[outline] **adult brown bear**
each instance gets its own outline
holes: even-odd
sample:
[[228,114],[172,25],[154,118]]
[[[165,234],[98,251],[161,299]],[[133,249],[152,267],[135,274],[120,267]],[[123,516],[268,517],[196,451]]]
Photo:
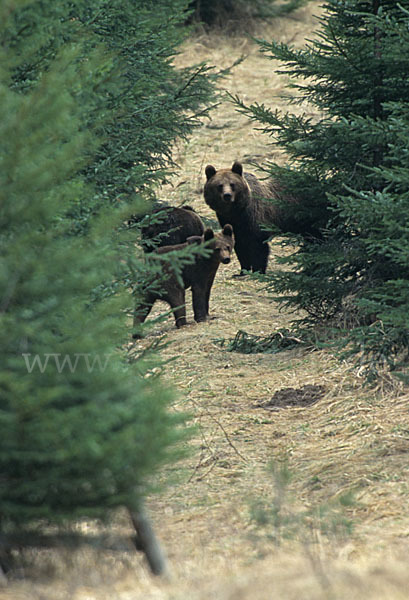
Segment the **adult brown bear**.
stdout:
[[[277,202],[283,196],[282,189],[273,181],[263,182],[251,173],[244,173],[241,163],[235,162],[231,169],[224,169],[216,170],[214,166],[208,165],[205,170],[207,180],[204,187],[204,200],[215,212],[222,228],[226,223],[230,223],[233,227],[235,238],[235,250],[241,266],[241,271],[266,272],[269,252],[268,240],[271,236],[271,228],[296,233],[304,233],[303,225],[282,209]],[[295,206],[295,199],[286,197],[286,201]]]
[[[216,273],[220,264],[229,264],[234,245],[234,236],[231,224],[226,224],[221,232],[215,234],[211,228],[206,229],[203,237],[194,236],[189,238],[185,243],[157,248],[154,254],[161,255],[182,249],[193,243],[206,243],[206,247],[211,250],[210,255],[206,256],[197,255],[193,263],[185,265],[182,270],[182,283],[176,272],[169,266],[164,267],[157,291],[147,290],[143,302],[136,307],[134,315],[134,327],[144,322],[156,300],[163,300],[169,304],[174,311],[175,323],[178,328],[186,325],[185,290],[191,287],[192,293],[193,308],[195,321],[200,322],[209,319],[209,304],[210,294]],[[135,339],[140,336],[136,332],[132,335]]]

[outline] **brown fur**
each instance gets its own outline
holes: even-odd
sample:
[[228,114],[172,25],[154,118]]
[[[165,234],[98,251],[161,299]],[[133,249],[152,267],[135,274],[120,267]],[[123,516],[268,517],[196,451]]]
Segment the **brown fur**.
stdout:
[[197,322],[204,321],[209,318],[209,298],[214,279],[220,263],[229,264],[234,245],[234,238],[232,226],[227,223],[220,233],[214,234],[213,229],[206,229],[203,237],[194,236],[189,238],[186,243],[158,248],[155,254],[164,254],[185,248],[191,243],[206,243],[206,247],[211,249],[211,256],[196,256],[193,264],[185,265],[182,270],[183,285],[175,272],[170,268],[165,267],[166,275],[165,281],[161,282],[160,292],[147,291],[143,306],[136,307],[134,319],[134,327],[143,322],[148,315],[155,301],[159,299],[167,302],[174,311],[176,327],[186,326],[185,290],[191,286],[194,316]]
[[199,215],[190,206],[176,207],[169,207],[165,206],[154,210],[151,214],[155,217],[150,223],[141,229],[142,239],[142,245],[145,252],[150,252],[156,247],[161,247],[183,243],[191,236],[202,236],[204,232],[204,225]]
[[205,171],[207,180],[204,189],[204,198],[209,207],[215,211],[221,226],[228,222],[232,224],[236,241],[235,250],[240,263],[242,272],[247,270],[265,273],[268,260],[269,249],[267,241],[272,234],[263,227],[273,226],[280,228],[284,227],[283,217],[277,205],[269,201],[276,199],[281,194],[277,185],[271,181],[264,183],[249,173],[244,173],[241,163],[235,162],[231,169],[221,169],[217,171],[212,165],[208,165]]

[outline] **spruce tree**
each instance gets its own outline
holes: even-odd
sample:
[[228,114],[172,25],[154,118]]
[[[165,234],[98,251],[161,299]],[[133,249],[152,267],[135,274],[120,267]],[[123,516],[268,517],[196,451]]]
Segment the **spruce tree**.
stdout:
[[102,140],[97,152],[84,168],[86,179],[93,184],[94,194],[74,214],[80,231],[85,225],[88,217],[110,203],[115,206],[132,203],[137,195],[141,198],[152,198],[154,185],[159,185],[176,166],[172,158],[172,149],[175,139],[186,137],[201,123],[200,117],[206,113],[214,95],[213,75],[210,68],[203,64],[177,70],[172,63],[179,45],[189,33],[189,27],[183,26],[188,0],[159,0],[153,4],[144,0],[65,0],[51,4],[36,0],[18,12],[8,30],[8,42],[15,48],[16,56],[25,56],[15,64],[13,75],[14,86],[23,91],[30,88],[49,64],[60,46],[69,42],[75,44],[79,53],[77,67],[79,72],[86,66],[89,54],[96,46],[100,48],[101,57],[100,66],[88,74],[87,86],[75,86],[73,91],[78,102],[83,108],[83,127],[97,131]]
[[[49,44],[49,22],[41,19],[43,3],[5,2],[0,9],[1,60],[0,65],[0,92],[3,115],[0,126],[1,198],[0,242],[1,248],[0,277],[1,360],[0,377],[0,525],[2,541],[0,557],[17,534],[20,546],[51,524],[57,526],[70,524],[83,517],[107,521],[118,506],[126,506],[134,516],[134,524],[146,533],[146,522],[140,512],[142,499],[152,484],[152,476],[161,464],[176,457],[175,442],[181,438],[181,418],[168,410],[173,396],[154,373],[159,361],[154,355],[141,357],[131,364],[126,361],[121,349],[131,333],[126,317],[131,295],[117,292],[105,298],[97,291],[116,276],[119,246],[113,233],[128,212],[108,209],[95,216],[88,215],[83,235],[73,235],[73,218],[68,215],[72,207],[85,205],[98,187],[91,185],[88,167],[105,143],[99,128],[84,127],[84,117],[91,113],[94,78],[114,62],[114,56],[82,32],[81,39],[61,38],[58,47]],[[38,28],[23,48],[16,39],[29,10],[45,28]],[[20,74],[30,64],[24,60],[35,50],[45,59],[32,78]],[[84,44],[89,46],[87,60],[82,60]]]
[[[238,100],[239,107],[258,123],[289,156],[287,166],[269,165],[268,172],[281,181],[284,188],[300,200],[298,205],[282,203],[307,227],[316,226],[321,231],[314,239],[299,237],[297,250],[281,263],[291,266],[273,275],[270,283],[286,305],[304,309],[313,322],[337,318],[333,323],[340,322],[355,331],[357,343],[354,350],[371,354],[371,359],[393,361],[393,355],[406,346],[408,328],[402,312],[406,301],[406,283],[409,273],[402,257],[407,254],[406,243],[405,177],[397,184],[397,174],[406,168],[402,141],[405,137],[406,102],[409,95],[409,63],[407,30],[409,2],[396,3],[390,0],[330,0],[325,3],[318,34],[304,49],[297,50],[285,44],[261,42],[261,50],[282,64],[278,71],[290,77],[290,86],[297,92],[288,98],[290,103],[314,106],[321,118],[281,113],[260,105],[246,107]],[[387,321],[391,325],[389,342],[385,340],[384,326]],[[392,243],[390,236],[404,230]],[[376,344],[372,334],[376,329],[378,333]],[[389,311],[394,306],[396,320]]]
[[[125,223],[130,215],[138,215],[137,220],[130,220],[128,227],[122,225],[116,231],[121,260],[117,264],[117,274],[98,289],[101,295],[113,294],[121,287],[128,289],[136,284],[139,288],[149,286],[156,275],[147,272],[134,250],[139,238],[138,218],[149,210],[150,203],[155,197],[159,186],[176,167],[172,157],[172,148],[176,138],[186,138],[201,122],[200,118],[206,114],[214,98],[214,76],[205,64],[177,70],[172,63],[178,46],[190,30],[184,24],[188,0],[159,0],[153,5],[145,0],[114,0],[110,2],[98,0],[65,0],[51,5],[38,0],[27,4],[10,20],[6,33],[7,43],[14,48],[16,57],[12,73],[13,88],[23,93],[35,86],[42,72],[47,70],[59,48],[68,43],[75,44],[78,54],[76,65],[78,79],[72,91],[81,111],[82,128],[97,134],[101,142],[83,168],[84,180],[92,186],[89,193],[67,204],[66,216],[70,223],[70,235],[86,234],[90,218],[103,211],[117,210]],[[101,58],[95,70],[87,70],[89,55],[98,51]]]

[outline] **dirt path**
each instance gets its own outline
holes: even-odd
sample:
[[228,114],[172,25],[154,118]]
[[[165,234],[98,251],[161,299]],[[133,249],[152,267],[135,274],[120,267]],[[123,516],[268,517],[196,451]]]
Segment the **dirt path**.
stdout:
[[[172,599],[230,599],[257,600],[279,598],[408,598],[409,580],[399,559],[407,546],[409,515],[406,499],[407,453],[409,449],[407,422],[407,399],[396,392],[364,389],[356,371],[337,361],[329,352],[311,352],[299,349],[276,354],[240,354],[227,352],[216,343],[220,338],[230,339],[241,329],[262,336],[287,325],[293,316],[280,312],[261,285],[251,280],[231,279],[239,266],[236,258],[231,265],[219,269],[211,304],[214,321],[175,331],[171,319],[165,327],[172,342],[166,354],[177,359],[167,367],[167,377],[181,392],[180,408],[188,410],[200,428],[192,443],[196,450],[179,481],[164,495],[152,500],[151,508],[176,576],[173,584],[162,587],[149,583],[147,589],[153,597]],[[188,200],[202,216],[215,217],[203,202],[204,167],[210,163],[218,168],[229,166],[237,158],[245,164],[252,160],[282,159],[264,136],[226,100],[214,112],[211,120],[186,144],[177,148],[180,176],[163,192],[173,204]],[[225,89],[250,103],[257,102],[286,110],[286,102],[274,97],[283,92],[285,81],[273,73],[273,66],[248,39],[222,39],[217,35],[189,41],[178,59],[180,66],[205,60],[223,69],[244,53],[247,57],[224,82]],[[282,19],[260,34],[300,46],[314,31],[320,2],[313,2],[292,19]],[[288,388],[298,389],[311,385],[325,393],[315,405],[271,410],[261,407]],[[273,515],[269,524],[259,530],[251,516],[259,502],[264,503],[279,517],[275,527]],[[291,481],[281,485],[285,472],[287,464]],[[348,506],[348,492],[356,492]],[[273,460],[277,473],[267,467]],[[322,511],[321,521],[313,511]]]
[[[189,326],[177,332],[171,319],[154,327],[147,341],[138,342],[142,346],[166,333],[170,342],[164,356],[175,359],[166,366],[165,377],[181,392],[176,410],[188,411],[198,428],[190,443],[195,452],[175,470],[175,481],[164,494],[149,499],[150,511],[169,558],[174,577],[169,583],[153,579],[139,556],[92,558],[83,552],[70,557],[75,578],[69,582],[66,566],[61,567],[61,583],[52,587],[40,583],[30,590],[23,584],[13,587],[13,599],[50,598],[141,600],[271,600],[338,599],[393,600],[408,598],[409,578],[404,560],[409,537],[408,469],[409,435],[407,399],[398,388],[364,389],[357,373],[325,351],[292,350],[276,354],[241,354],[227,352],[216,340],[233,338],[239,329],[263,336],[287,325],[293,316],[279,311],[261,284],[249,279],[232,279],[239,266],[236,258],[231,265],[220,267],[212,294],[211,311],[215,318],[208,323],[194,324],[190,306],[188,312]],[[187,200],[202,216],[215,219],[202,199],[205,165],[211,163],[217,168],[229,166],[234,161],[281,159],[265,137],[226,100],[187,144],[180,144],[175,151],[181,172],[161,195],[175,205]],[[244,53],[248,57],[222,82],[226,89],[249,102],[259,102],[285,109],[285,101],[273,97],[281,93],[285,82],[273,74],[273,63],[262,56],[249,39],[201,36],[187,43],[177,61],[181,66],[205,60],[223,69]],[[320,2],[312,2],[291,19],[281,19],[264,31],[264,36],[301,45],[314,31]],[[285,388],[305,388],[318,400],[309,406],[270,407],[295,396]],[[255,516],[268,522],[257,528]],[[268,268],[275,269],[273,257]]]

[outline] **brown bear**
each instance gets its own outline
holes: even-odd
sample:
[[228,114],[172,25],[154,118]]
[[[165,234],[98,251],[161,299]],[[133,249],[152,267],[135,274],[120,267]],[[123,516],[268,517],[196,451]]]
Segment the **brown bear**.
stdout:
[[207,180],[204,187],[204,198],[209,207],[215,211],[219,222],[222,227],[229,222],[233,227],[236,242],[235,250],[241,266],[241,271],[266,272],[269,252],[268,240],[272,232],[265,229],[272,226],[281,229],[294,229],[294,224],[285,221],[283,214],[278,205],[268,201],[276,199],[282,194],[277,184],[272,181],[262,182],[250,173],[244,173],[241,163],[235,162],[231,169],[221,169],[217,171],[214,166],[208,165],[205,170]]
[[142,224],[141,230],[142,242],[142,246],[145,252],[149,252],[158,247],[180,244],[185,242],[189,236],[202,236],[204,232],[204,226],[200,217],[191,206],[186,205],[181,207],[174,207],[166,206],[155,208],[149,216],[147,225]]
[[[134,315],[134,327],[144,322],[156,300],[160,299],[166,301],[174,311],[175,323],[178,328],[186,325],[185,290],[191,286],[194,318],[197,323],[209,319],[209,298],[214,279],[220,263],[226,264],[230,262],[234,244],[233,228],[230,224],[226,224],[221,232],[216,234],[209,228],[205,230],[203,237],[191,236],[185,243],[156,248],[155,254],[164,254],[182,249],[193,243],[204,243],[212,252],[207,256],[196,255],[193,263],[184,265],[182,269],[181,277],[183,284],[171,267],[164,267],[166,277],[164,281],[160,280],[160,291],[147,291],[143,303],[136,307]],[[133,338],[140,337],[135,332]]]

